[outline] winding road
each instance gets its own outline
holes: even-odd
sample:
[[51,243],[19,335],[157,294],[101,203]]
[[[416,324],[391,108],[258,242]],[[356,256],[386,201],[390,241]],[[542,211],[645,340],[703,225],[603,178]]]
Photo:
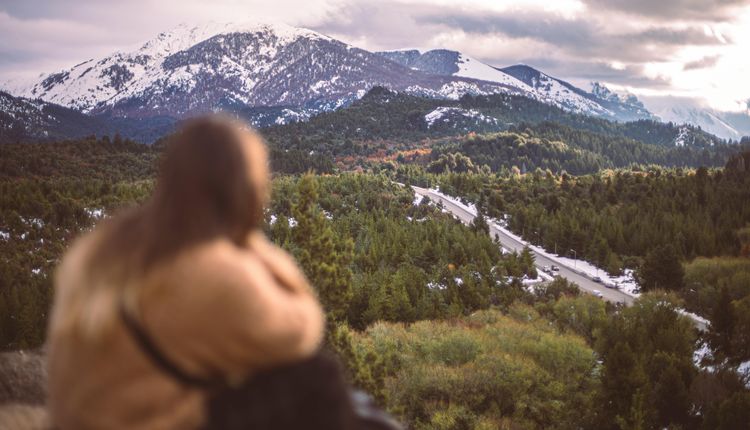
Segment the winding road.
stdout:
[[[559,270],[556,274],[576,284],[584,291],[593,294],[598,291],[604,300],[614,303],[620,303],[630,306],[635,298],[616,289],[606,288],[603,284],[596,282],[587,275],[560,261],[554,260],[531,249],[535,257],[535,264],[540,269],[545,266],[558,266]],[[429,197],[434,202],[441,202],[445,209],[465,224],[471,223],[474,218],[473,213],[436,192],[428,189],[412,186],[416,194]],[[497,237],[503,247],[511,251],[522,252],[524,244],[496,227],[494,223],[490,223],[490,237]],[[692,319],[699,330],[706,330],[706,323],[690,314],[685,314]]]

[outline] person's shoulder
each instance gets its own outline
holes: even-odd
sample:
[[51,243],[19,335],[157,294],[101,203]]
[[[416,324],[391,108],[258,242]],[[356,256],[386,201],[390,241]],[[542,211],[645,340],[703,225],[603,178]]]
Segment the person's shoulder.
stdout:
[[177,259],[175,268],[186,280],[230,288],[240,286],[244,288],[256,283],[258,279],[262,279],[267,271],[258,257],[252,251],[239,247],[226,239],[217,239],[196,246],[186,252]]
[[219,269],[219,268],[231,271],[236,270],[241,270],[247,265],[253,265],[260,264],[260,261],[256,255],[248,249],[240,247],[226,239],[215,239],[210,241],[197,245],[190,249],[180,258],[180,262],[197,268],[197,266],[209,266]]
[[96,228],[75,239],[64,254],[56,269],[55,274],[56,288],[63,288],[67,285],[74,285],[80,283],[75,279],[83,273],[86,264],[100,240],[101,230]]

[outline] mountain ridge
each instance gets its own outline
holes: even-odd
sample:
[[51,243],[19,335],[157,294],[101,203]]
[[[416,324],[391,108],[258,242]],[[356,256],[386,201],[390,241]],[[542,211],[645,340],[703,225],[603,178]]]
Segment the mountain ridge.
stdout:
[[375,86],[381,85],[426,96],[456,98],[467,93],[480,94],[513,91],[509,86],[499,83],[425,74],[399,65],[374,54],[309,30],[281,25],[256,24],[248,25],[227,24],[192,28],[185,26],[161,34],[134,51],[116,53],[98,60],[88,60],[68,69],[48,75],[33,85],[13,90],[14,95],[41,99],[92,114],[107,114],[120,117],[145,117],[157,115],[170,115],[180,118],[235,107],[340,105]]
[[[162,33],[129,51],[119,51],[105,57],[83,61],[68,69],[41,76],[30,83],[4,84],[11,94],[30,100],[39,99],[103,118],[136,119],[171,118],[175,121],[197,115],[221,110],[240,115],[257,127],[307,120],[314,115],[346,106],[363,96],[373,87],[382,86],[402,93],[431,98],[457,100],[465,95],[479,96],[497,94],[520,95],[570,112],[618,121],[651,120],[658,118],[633,95],[622,96],[595,82],[590,92],[523,64],[500,68],[491,66],[460,52],[443,49],[426,51],[410,50],[369,52],[312,30],[275,23],[214,23],[198,26],[181,25]],[[721,133],[724,128],[712,128],[711,132]]]

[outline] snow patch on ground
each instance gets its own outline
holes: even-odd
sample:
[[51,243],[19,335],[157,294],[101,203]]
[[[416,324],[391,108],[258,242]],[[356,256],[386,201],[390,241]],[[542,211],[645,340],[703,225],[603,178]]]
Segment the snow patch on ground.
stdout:
[[677,312],[682,315],[686,316],[694,320],[699,322],[705,326],[705,327],[709,327],[710,323],[711,322],[707,319],[702,317],[694,313],[686,311],[687,310],[681,309],[677,309]]
[[701,341],[697,349],[694,350],[693,355],[693,361],[696,366],[700,368],[710,370],[711,366],[703,364],[713,359],[713,355],[712,351],[710,347],[706,341]]
[[447,289],[447,286],[445,284],[433,282],[429,282],[426,286],[428,289],[435,290],[443,290]]
[[689,129],[685,126],[683,126],[679,128],[678,135],[675,139],[674,144],[677,147],[682,147],[686,146],[686,140],[689,134]]
[[415,206],[419,206],[422,202],[424,198],[425,197],[415,192],[414,195],[413,205]]
[[737,371],[743,378],[745,380],[745,384],[746,388],[750,389],[750,360],[749,360],[742,363],[738,366]]
[[21,221],[25,224],[29,226],[32,226],[36,228],[41,228],[44,226],[44,222],[42,219],[38,218],[28,218],[20,217]]
[[100,208],[84,208],[85,212],[92,218],[96,219],[100,219],[104,217],[105,216],[104,209]]

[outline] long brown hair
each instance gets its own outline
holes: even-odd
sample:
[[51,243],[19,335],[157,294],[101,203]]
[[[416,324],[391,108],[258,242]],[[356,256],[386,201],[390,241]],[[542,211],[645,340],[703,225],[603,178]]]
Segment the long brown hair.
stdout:
[[67,298],[67,309],[83,324],[84,332],[103,327],[117,300],[125,300],[126,305],[135,306],[141,293],[139,282],[154,268],[193,246],[222,237],[242,247],[249,233],[261,224],[268,185],[266,151],[261,138],[240,123],[221,116],[208,116],[189,121],[170,139],[163,158],[159,176],[153,195],[146,203],[114,217],[98,227],[83,267],[85,288],[76,288],[80,293]]

